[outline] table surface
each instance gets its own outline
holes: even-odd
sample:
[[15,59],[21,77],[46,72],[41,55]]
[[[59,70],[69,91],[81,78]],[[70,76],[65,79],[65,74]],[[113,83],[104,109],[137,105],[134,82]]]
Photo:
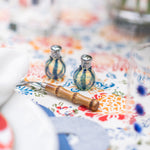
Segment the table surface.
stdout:
[[[97,112],[92,112],[84,107],[82,106],[76,105],[63,99],[53,97],[41,89],[36,89],[33,87],[20,86],[16,88],[16,93],[28,96],[29,99],[52,110],[56,116],[77,116],[86,118],[96,122],[103,126],[106,130],[111,138],[109,150],[130,150],[143,149],[145,150],[150,148],[150,118],[143,118],[141,123],[143,128],[143,133],[141,134],[136,133],[133,129],[133,123],[135,119],[134,108],[132,107],[135,103],[134,99],[130,103],[130,108],[129,113],[132,117],[129,126],[127,126],[125,116],[126,112],[127,90],[127,77],[129,54],[132,46],[138,43],[145,43],[150,41],[150,37],[133,37],[128,34],[123,34],[118,31],[118,28],[113,25],[108,17],[104,2],[97,3],[94,0],[93,7],[88,8],[84,7],[72,9],[65,7],[62,10],[59,22],[55,30],[51,35],[46,37],[42,36],[34,36],[20,35],[17,33],[11,31],[7,28],[10,20],[10,13],[6,5],[1,2],[0,7],[0,27],[1,31],[0,36],[0,47],[16,47],[28,52],[30,55],[30,65],[28,73],[25,78],[26,81],[42,81],[59,85],[61,85],[67,89],[74,92],[78,92],[89,97],[98,99],[101,103]],[[81,91],[77,89],[73,82],[73,74],[80,64],[80,58],[82,54],[88,54],[93,57],[93,61],[92,65],[96,75],[96,82],[93,88],[88,91]],[[54,44],[58,44],[62,46],[62,55],[67,68],[67,69],[64,79],[52,80],[47,78],[44,71],[45,62],[49,57],[50,54],[49,47]]]

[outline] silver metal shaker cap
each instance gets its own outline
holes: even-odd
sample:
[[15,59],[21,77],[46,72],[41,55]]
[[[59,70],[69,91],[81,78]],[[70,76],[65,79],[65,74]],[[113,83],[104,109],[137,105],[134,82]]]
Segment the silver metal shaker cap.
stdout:
[[51,48],[51,57],[56,58],[58,58],[62,55],[60,55],[60,50],[61,52],[62,47],[58,45],[52,45]]
[[85,54],[81,56],[81,65],[83,68],[87,68],[91,67],[92,57],[89,55]]

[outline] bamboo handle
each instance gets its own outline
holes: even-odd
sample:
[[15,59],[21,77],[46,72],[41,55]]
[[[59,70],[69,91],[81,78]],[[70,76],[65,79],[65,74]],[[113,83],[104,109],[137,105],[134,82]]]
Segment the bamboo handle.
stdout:
[[61,86],[57,86],[52,84],[48,84],[45,86],[45,90],[57,96],[68,100],[76,104],[84,105],[85,106],[91,110],[93,111],[97,111],[98,107],[99,107],[99,101],[98,101],[95,99],[91,99],[82,95],[79,93],[75,92],[75,93],[68,90]]

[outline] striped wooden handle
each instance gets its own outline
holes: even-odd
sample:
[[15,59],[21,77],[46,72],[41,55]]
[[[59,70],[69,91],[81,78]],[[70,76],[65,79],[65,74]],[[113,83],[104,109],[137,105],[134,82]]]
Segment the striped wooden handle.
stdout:
[[52,84],[48,84],[45,86],[45,90],[57,96],[58,97],[60,97],[68,100],[76,104],[84,105],[85,106],[89,109],[93,111],[97,111],[97,110],[99,106],[99,102],[98,100],[89,98],[84,96],[79,93],[75,92],[72,92],[68,90],[61,86],[57,86]]

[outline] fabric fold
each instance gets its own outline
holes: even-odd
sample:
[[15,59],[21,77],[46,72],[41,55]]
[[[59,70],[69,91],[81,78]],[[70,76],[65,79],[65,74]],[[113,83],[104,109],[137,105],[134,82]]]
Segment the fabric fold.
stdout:
[[16,85],[25,75],[27,73],[29,65],[29,58],[27,54],[27,53],[11,48],[0,48],[0,105],[1,105],[12,95]]

